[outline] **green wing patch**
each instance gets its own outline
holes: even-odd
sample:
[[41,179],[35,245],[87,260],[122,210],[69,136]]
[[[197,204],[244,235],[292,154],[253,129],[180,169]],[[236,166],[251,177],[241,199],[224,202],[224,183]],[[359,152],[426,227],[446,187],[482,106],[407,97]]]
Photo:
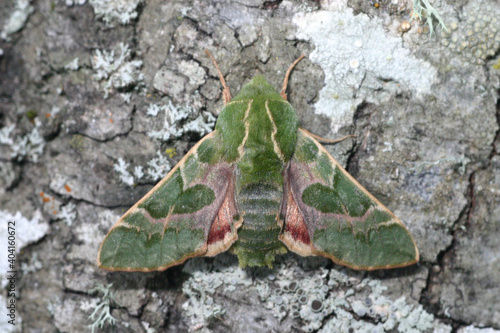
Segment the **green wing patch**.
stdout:
[[343,169],[317,141],[304,131],[299,130],[297,147],[286,173],[286,183],[282,210],[283,220],[283,233],[280,238],[290,250],[303,255],[319,255],[327,257],[337,263],[356,269],[368,270],[399,267],[410,265],[418,261],[419,255],[415,242],[402,223]]
[[122,217],[110,231],[102,243],[98,256],[98,265],[102,268],[110,270],[143,271],[161,270],[183,262],[188,258],[200,255],[214,255],[228,249],[237,238],[237,229],[242,221],[232,219],[237,213],[234,201],[234,167],[222,162],[211,165],[209,160],[199,158],[207,156],[206,150],[217,154],[217,132],[212,132],[193,147],[174,169]]

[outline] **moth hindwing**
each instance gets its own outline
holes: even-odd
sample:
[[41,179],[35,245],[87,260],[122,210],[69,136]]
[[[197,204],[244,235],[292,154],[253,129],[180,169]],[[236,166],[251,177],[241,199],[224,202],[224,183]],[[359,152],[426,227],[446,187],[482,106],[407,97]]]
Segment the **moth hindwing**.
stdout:
[[241,266],[272,266],[276,255],[290,250],[304,256],[319,255],[351,268],[368,270],[406,266],[418,261],[419,256],[415,241],[401,222],[344,170],[311,134],[299,128],[296,113],[286,99],[286,83],[292,66],[287,73],[281,94],[275,91],[262,75],[257,75],[232,99],[222,76],[225,105],[220,114],[214,131],[201,139],[155,187],[121,217],[105,238],[98,253],[98,266],[108,270],[142,271],[163,270],[195,256],[212,256],[229,249],[237,255]]

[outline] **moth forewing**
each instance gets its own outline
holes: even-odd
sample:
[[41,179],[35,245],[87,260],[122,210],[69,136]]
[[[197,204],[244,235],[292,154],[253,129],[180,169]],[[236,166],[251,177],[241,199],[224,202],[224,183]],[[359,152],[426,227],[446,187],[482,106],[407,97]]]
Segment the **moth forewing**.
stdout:
[[201,255],[214,255],[228,249],[237,238],[238,221],[232,221],[236,211],[233,193],[233,167],[225,163],[211,165],[206,159],[210,159],[210,150],[216,151],[215,137],[219,134],[215,131],[202,138],[161,181],[129,210],[123,216],[108,233],[101,245],[98,256],[98,267],[109,270],[144,271],[163,270],[183,262],[189,258]]

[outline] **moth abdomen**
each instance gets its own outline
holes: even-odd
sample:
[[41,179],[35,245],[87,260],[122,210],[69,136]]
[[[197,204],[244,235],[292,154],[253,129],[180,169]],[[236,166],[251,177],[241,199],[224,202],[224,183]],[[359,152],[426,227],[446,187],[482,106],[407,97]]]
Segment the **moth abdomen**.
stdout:
[[237,200],[240,212],[243,217],[243,224],[238,230],[238,239],[232,249],[234,253],[238,255],[239,261],[241,266],[271,266],[275,256],[277,254],[286,252],[286,248],[278,238],[281,229],[277,222],[277,219],[281,205],[282,189],[271,185],[259,184],[251,184],[240,190]]

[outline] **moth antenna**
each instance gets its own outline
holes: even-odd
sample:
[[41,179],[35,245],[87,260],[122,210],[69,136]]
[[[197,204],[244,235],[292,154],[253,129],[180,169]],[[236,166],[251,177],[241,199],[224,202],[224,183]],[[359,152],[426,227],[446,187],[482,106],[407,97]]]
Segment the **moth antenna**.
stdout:
[[229,88],[226,83],[222,73],[216,61],[208,50],[205,50],[205,52],[210,58],[215,66],[219,76],[219,78],[224,89],[223,90],[223,94],[224,104],[227,104],[231,99],[230,89]]
[[281,97],[287,100],[286,90],[287,88],[288,80],[292,70],[298,63],[300,61],[306,56],[302,55],[297,59],[296,59],[288,69],[286,73],[282,88],[281,93]]
[[356,135],[347,135],[339,139],[327,139],[314,134],[304,129],[301,129],[311,136],[317,140],[322,143],[333,144],[339,143],[347,139],[356,137]]

